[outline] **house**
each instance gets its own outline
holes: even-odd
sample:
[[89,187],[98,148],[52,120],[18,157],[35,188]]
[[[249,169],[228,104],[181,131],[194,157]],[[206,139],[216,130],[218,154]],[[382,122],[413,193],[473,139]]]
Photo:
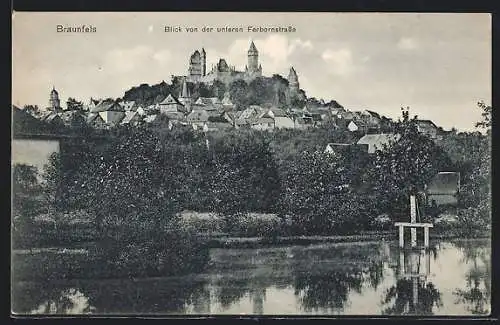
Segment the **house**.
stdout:
[[205,122],[203,126],[203,131],[205,132],[209,132],[214,131],[231,129],[232,127],[232,125],[228,123],[220,122]]
[[257,105],[250,105],[250,106],[241,112],[238,118],[239,119],[250,119],[259,117],[263,113],[266,111],[261,107]]
[[60,126],[64,125],[64,122],[60,115],[56,112],[52,111],[48,111],[50,112],[47,112],[41,116],[41,120],[47,123],[55,125]]
[[349,143],[328,143],[324,151],[324,153],[328,153],[330,154],[344,151],[349,149],[353,144]]
[[347,128],[348,130],[352,132],[356,132],[357,131],[366,133],[368,131],[368,127],[366,123],[364,121],[360,120],[352,120],[348,123]]
[[356,116],[353,112],[349,111],[342,111],[337,114],[337,117],[338,119],[353,120]]
[[125,110],[114,100],[108,99],[102,101],[92,109],[89,111],[92,113],[98,113],[107,125],[117,125],[125,116]]
[[274,129],[274,119],[269,117],[260,117],[262,118],[258,118],[251,120],[250,121],[250,126],[252,129],[261,130],[270,130]]
[[64,124],[70,126],[81,126],[85,124],[85,115],[83,111],[75,110],[71,110],[73,111],[65,111],[59,114]]
[[136,110],[136,111],[140,116],[144,116],[147,115],[147,109],[143,108],[145,107],[139,106]]
[[132,125],[134,126],[138,124],[142,121],[141,116],[135,111],[126,111],[125,116],[122,120],[120,124],[123,125]]
[[203,110],[197,109],[192,111],[186,116],[186,120],[190,123],[197,123],[201,122],[203,125],[203,123],[208,121],[209,116],[210,116],[208,112],[205,110]]
[[429,120],[416,120],[417,131],[433,139],[437,138],[439,131],[438,127],[431,121]]
[[362,138],[358,140],[357,145],[367,145],[367,153],[372,154],[379,150],[384,150],[385,146],[389,145],[393,142],[397,141],[401,138],[399,134],[366,134]]
[[365,110],[361,112],[361,120],[363,120],[370,129],[380,129],[382,121],[382,120],[381,116],[377,113],[373,111],[367,110]]
[[106,127],[106,123],[105,122],[99,114],[100,113],[90,113],[87,115],[86,122],[91,127],[100,129]]
[[83,105],[83,109],[86,111],[89,111],[93,109],[98,103],[99,105],[100,100],[93,99],[92,97],[91,97],[88,103]]
[[288,116],[286,112],[282,109],[275,107],[271,107],[266,110],[265,110],[260,114],[259,118],[270,118],[274,120],[274,127],[277,128],[294,128],[294,123],[292,118]]
[[165,98],[165,99],[156,105],[156,108],[160,110],[158,111],[161,113],[174,112],[184,112],[187,110],[186,109],[182,103],[175,97],[170,94]]
[[230,96],[228,92],[226,92],[223,99],[221,103],[223,111],[227,111],[225,112],[231,111],[233,110],[235,106],[230,99]]
[[460,173],[456,172],[438,172],[434,177],[426,186],[425,191],[426,195],[426,199],[427,205],[431,206],[434,205],[438,206],[443,205],[456,205],[458,202],[458,196],[460,188]]
[[221,116],[224,118],[227,123],[229,123],[234,126],[235,125],[236,115],[237,112],[229,111],[225,111]]
[[204,109],[208,111],[214,111],[222,110],[223,106],[222,101],[217,97],[199,97],[193,105],[193,109]]
[[304,117],[296,117],[294,120],[294,128],[299,129],[306,129],[314,126],[312,117],[302,116]]
[[122,108],[126,111],[135,111],[137,108],[136,102],[134,101],[123,101],[119,103]]
[[337,153],[343,154],[347,153],[358,152],[368,152],[368,145],[366,144],[348,143],[328,143],[324,151],[324,153],[332,154]]

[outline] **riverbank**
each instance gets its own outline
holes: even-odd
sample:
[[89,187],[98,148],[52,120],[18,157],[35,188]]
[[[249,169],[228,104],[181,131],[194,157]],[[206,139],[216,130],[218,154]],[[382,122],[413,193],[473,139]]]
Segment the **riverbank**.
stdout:
[[[345,243],[375,241],[396,241],[399,234],[389,231],[377,232],[352,235],[320,236],[279,236],[275,238],[249,237],[232,237],[222,233],[211,236],[206,234],[202,236],[207,242],[208,248],[224,248],[228,249],[237,248],[247,248],[251,249],[256,248],[274,247],[294,245],[309,245],[325,243]],[[16,249],[12,250],[12,254],[22,255],[37,254],[41,253],[74,254],[88,254],[88,250],[94,247],[95,242],[85,242],[83,243],[75,243],[74,245],[62,247],[55,246],[47,247],[37,247],[25,249]],[[437,234],[429,233],[430,240],[457,239],[480,239],[491,238],[487,233],[483,236],[466,238],[452,234]]]
[[[372,241],[394,241],[398,239],[398,233],[386,231],[388,232],[369,233],[354,235],[320,236],[294,236],[270,238],[248,237],[227,237],[223,236],[216,238],[210,238],[208,244],[210,248],[258,248],[282,246],[295,245],[308,245],[326,243],[346,243]],[[429,236],[431,240],[456,239],[465,239],[463,237],[452,234],[431,234]],[[477,238],[489,238],[489,235],[485,235]]]

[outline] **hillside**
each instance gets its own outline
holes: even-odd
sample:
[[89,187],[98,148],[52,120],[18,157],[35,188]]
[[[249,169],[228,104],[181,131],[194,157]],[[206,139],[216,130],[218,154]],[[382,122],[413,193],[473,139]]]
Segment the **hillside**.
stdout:
[[[306,102],[314,105],[321,105],[325,103],[313,98],[306,99],[306,93],[301,89],[299,96],[293,98],[288,95],[288,81],[280,75],[275,74],[271,77],[263,77],[257,78],[249,83],[242,80],[236,80],[227,85],[219,81],[216,81],[210,85],[203,83],[188,83],[188,87],[191,97],[195,100],[200,97],[217,97],[221,100],[227,92],[231,99],[237,110],[242,110],[250,105],[260,105],[271,104],[281,107],[296,107],[300,108],[304,106]],[[182,78],[173,76],[170,84],[164,81],[158,84],[153,85],[145,84],[127,90],[123,96],[123,100],[128,101],[135,101],[138,105],[147,106],[160,102],[170,94],[178,98],[182,85]],[[334,100],[328,103],[333,107],[343,107]]]

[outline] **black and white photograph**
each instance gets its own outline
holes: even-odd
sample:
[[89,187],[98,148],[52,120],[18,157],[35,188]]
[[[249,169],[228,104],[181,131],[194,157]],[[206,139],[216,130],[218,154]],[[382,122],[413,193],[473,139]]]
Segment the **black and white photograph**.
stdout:
[[492,311],[491,249],[492,19],[489,13],[262,12],[12,12],[11,229],[11,315],[15,317],[54,316],[201,316],[234,315],[238,317],[273,316],[489,316]]

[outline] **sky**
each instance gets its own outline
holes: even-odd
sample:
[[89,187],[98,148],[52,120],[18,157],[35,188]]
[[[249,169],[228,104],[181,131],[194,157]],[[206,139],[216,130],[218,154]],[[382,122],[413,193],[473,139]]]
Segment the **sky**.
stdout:
[[[186,75],[190,53],[205,47],[208,69],[222,57],[238,70],[243,70],[247,61],[247,50],[252,39],[259,52],[259,59],[266,77],[277,73],[287,78],[291,65],[297,71],[301,88],[305,90],[307,96],[337,101],[346,108],[352,111],[370,109],[397,120],[401,113],[401,107],[410,107],[410,114],[431,120],[446,129],[473,130],[475,122],[481,120],[481,113],[477,106],[478,100],[491,104],[491,15],[486,13],[229,13],[204,12],[148,13],[124,12],[120,13],[60,12],[55,13],[15,12],[13,16],[13,84],[12,103],[21,107],[27,104],[48,106],[49,93],[53,86],[58,90],[63,106],[69,96],[87,102],[89,98],[122,97],[125,91],[142,83],[155,84],[164,80],[169,83],[172,75]],[[57,25],[78,27],[83,24],[96,27],[96,33],[57,33]],[[247,32],[247,26],[263,27],[292,26],[295,32]],[[243,27],[243,32],[204,32],[203,27]],[[164,26],[197,27],[199,32],[164,32]]]

